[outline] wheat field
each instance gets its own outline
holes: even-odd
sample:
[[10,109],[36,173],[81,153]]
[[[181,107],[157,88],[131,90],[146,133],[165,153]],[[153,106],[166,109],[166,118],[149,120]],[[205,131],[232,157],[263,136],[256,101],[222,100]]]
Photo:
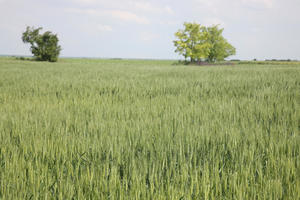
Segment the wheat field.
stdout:
[[77,59],[62,59],[56,63],[37,62],[7,58],[0,58],[0,199],[162,199],[178,200],[197,199],[300,199],[300,63],[237,64],[232,66],[194,66],[172,65],[173,61]]

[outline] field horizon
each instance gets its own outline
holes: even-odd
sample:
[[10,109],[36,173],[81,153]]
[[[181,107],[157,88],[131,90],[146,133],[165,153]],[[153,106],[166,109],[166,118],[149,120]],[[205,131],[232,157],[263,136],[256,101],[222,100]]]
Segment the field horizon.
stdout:
[[[172,61],[176,62],[181,61],[185,61],[181,58],[176,58],[178,59],[172,58],[148,58],[120,57],[101,57],[77,56],[61,56],[60,55],[59,60],[70,59],[82,59],[111,60],[138,60],[143,61],[141,60],[167,61]],[[277,63],[275,62],[280,62],[291,63],[289,62],[296,63],[300,63],[299,59],[283,58],[279,58],[253,59],[243,59],[236,58],[232,59],[225,59],[225,62],[272,62]],[[9,54],[0,54],[0,58],[5,59],[3,58],[10,59],[19,59],[23,57],[26,58],[34,58],[34,56],[32,55],[27,55]],[[44,62],[42,61],[36,61],[37,62]],[[33,60],[31,61],[35,61],[35,60]]]

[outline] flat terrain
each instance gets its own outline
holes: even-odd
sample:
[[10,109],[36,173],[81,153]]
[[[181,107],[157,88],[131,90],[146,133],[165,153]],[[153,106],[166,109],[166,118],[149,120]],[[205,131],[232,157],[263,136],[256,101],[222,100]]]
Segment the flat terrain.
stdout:
[[195,66],[173,65],[171,61],[63,59],[56,63],[25,61],[8,58],[0,58],[0,199],[177,199],[294,199],[300,199],[300,63],[272,63],[259,65],[254,63],[230,66]]

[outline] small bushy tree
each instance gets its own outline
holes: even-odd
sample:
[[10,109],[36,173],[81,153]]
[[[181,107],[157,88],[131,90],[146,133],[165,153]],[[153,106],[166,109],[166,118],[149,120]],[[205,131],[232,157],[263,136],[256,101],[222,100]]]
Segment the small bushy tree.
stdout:
[[235,48],[230,44],[227,41],[222,35],[224,29],[220,29],[216,26],[206,27],[196,23],[184,23],[184,29],[180,30],[174,34],[177,39],[173,42],[176,48],[175,52],[179,53],[180,55],[184,56],[185,60],[189,59],[192,62],[196,62],[204,60],[210,62],[220,61],[227,57],[235,54]]
[[30,49],[36,60],[43,61],[56,62],[60,53],[62,47],[58,45],[59,40],[56,34],[53,34],[49,31],[46,32],[42,34],[39,33],[42,29],[41,27],[36,29],[33,27],[27,27],[25,32],[24,32],[22,36],[22,40],[24,43],[28,43],[31,45]]

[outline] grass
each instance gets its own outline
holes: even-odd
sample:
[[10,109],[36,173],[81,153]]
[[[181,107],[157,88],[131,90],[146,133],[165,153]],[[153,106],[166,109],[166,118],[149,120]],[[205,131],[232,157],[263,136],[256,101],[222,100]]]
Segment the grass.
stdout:
[[229,66],[172,66],[172,61],[112,60],[80,59],[63,59],[56,63],[37,62],[16,60],[9,58],[0,58],[0,199],[187,199],[300,199],[300,69],[300,65],[270,64],[263,65],[249,64]]

